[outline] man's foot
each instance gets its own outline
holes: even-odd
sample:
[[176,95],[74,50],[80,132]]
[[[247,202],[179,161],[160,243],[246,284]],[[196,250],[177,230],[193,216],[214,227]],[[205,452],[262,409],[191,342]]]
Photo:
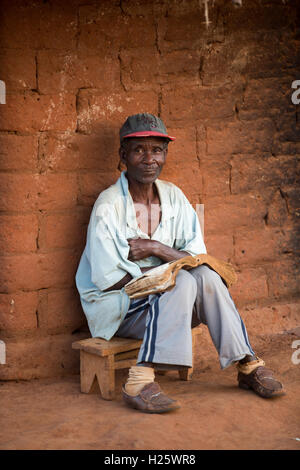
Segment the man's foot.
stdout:
[[130,407],[147,413],[162,413],[174,410],[180,408],[179,402],[167,397],[161,390],[159,385],[155,381],[144,386],[138,395],[134,396],[131,396],[126,393],[123,385],[122,392],[124,402]]
[[273,373],[270,369],[268,369],[263,366],[258,366],[260,367],[255,368],[251,373],[247,374],[240,372],[238,374],[238,383],[240,388],[247,389],[251,389],[260,396],[265,398],[269,398],[273,396],[279,395],[283,395],[285,393],[282,385],[279,381],[274,378]]

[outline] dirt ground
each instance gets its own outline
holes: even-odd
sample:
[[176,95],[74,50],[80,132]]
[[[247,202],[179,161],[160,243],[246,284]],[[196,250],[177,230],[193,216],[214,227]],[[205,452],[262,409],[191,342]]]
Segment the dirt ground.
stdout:
[[122,382],[126,379],[127,371],[117,371],[117,396],[115,401],[106,401],[96,394],[87,395],[80,393],[79,375],[57,378],[12,382],[0,382],[1,415],[0,438],[0,449],[60,449],[149,450],[178,449],[185,450],[259,449],[300,450],[300,364],[294,364],[291,359],[293,353],[292,344],[300,336],[293,334],[280,334],[266,337],[257,337],[252,342],[258,355],[264,359],[269,367],[273,368],[284,385],[286,396],[269,399],[263,399],[249,391],[239,389],[236,384],[236,371],[234,366],[221,372],[215,353],[210,354],[196,366],[193,378],[190,382],[180,381],[175,370],[163,376],[157,376],[157,380],[168,395],[181,401],[182,408],[173,412],[162,415],[148,415],[128,408],[123,404],[120,391]]

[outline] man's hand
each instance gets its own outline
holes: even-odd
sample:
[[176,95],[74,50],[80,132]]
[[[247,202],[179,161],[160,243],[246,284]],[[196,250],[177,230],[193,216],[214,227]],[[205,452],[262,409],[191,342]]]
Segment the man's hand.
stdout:
[[136,261],[151,256],[155,256],[159,258],[165,262],[173,261],[191,254],[184,251],[180,251],[172,248],[158,241],[154,240],[138,238],[132,238],[127,240],[130,246],[130,250],[128,255],[128,259],[132,261]]
[[135,261],[146,258],[150,256],[155,256],[157,244],[157,241],[148,239],[138,238],[129,238],[128,241],[130,248],[129,254],[128,255],[128,259],[132,261]]

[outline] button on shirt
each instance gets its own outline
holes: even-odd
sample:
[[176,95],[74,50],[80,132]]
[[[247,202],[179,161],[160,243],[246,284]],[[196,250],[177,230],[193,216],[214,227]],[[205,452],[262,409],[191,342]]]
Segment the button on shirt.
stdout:
[[86,245],[80,261],[76,276],[76,283],[80,296],[82,307],[85,314],[92,337],[99,337],[109,340],[117,331],[129,308],[130,300],[124,289],[103,292],[119,281],[128,273],[134,278],[142,275],[141,267],[154,267],[164,263],[160,258],[153,256],[136,261],[127,260],[130,249],[127,238],[142,238],[155,240],[180,251],[185,251],[194,256],[206,252],[206,248],[203,239],[197,214],[181,190],[172,183],[158,179],[155,182],[161,205],[161,220],[151,237],[140,229],[137,222],[134,204],[129,189],[125,170],[116,183],[101,193],[95,203],[91,215],[87,233]]

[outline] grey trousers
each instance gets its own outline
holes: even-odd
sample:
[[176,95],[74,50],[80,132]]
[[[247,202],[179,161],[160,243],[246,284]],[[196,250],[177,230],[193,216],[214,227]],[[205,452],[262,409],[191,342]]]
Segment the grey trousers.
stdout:
[[172,290],[131,301],[129,309],[116,334],[117,336],[143,339],[142,345],[139,352],[137,363],[146,362],[171,365],[192,366],[192,339],[191,328],[203,323],[207,326],[214,345],[219,355],[220,367],[224,369],[247,355],[255,355],[250,345],[245,326],[238,312],[227,288],[219,275],[207,266],[202,265],[187,271],[183,269],[178,272],[175,285]]

